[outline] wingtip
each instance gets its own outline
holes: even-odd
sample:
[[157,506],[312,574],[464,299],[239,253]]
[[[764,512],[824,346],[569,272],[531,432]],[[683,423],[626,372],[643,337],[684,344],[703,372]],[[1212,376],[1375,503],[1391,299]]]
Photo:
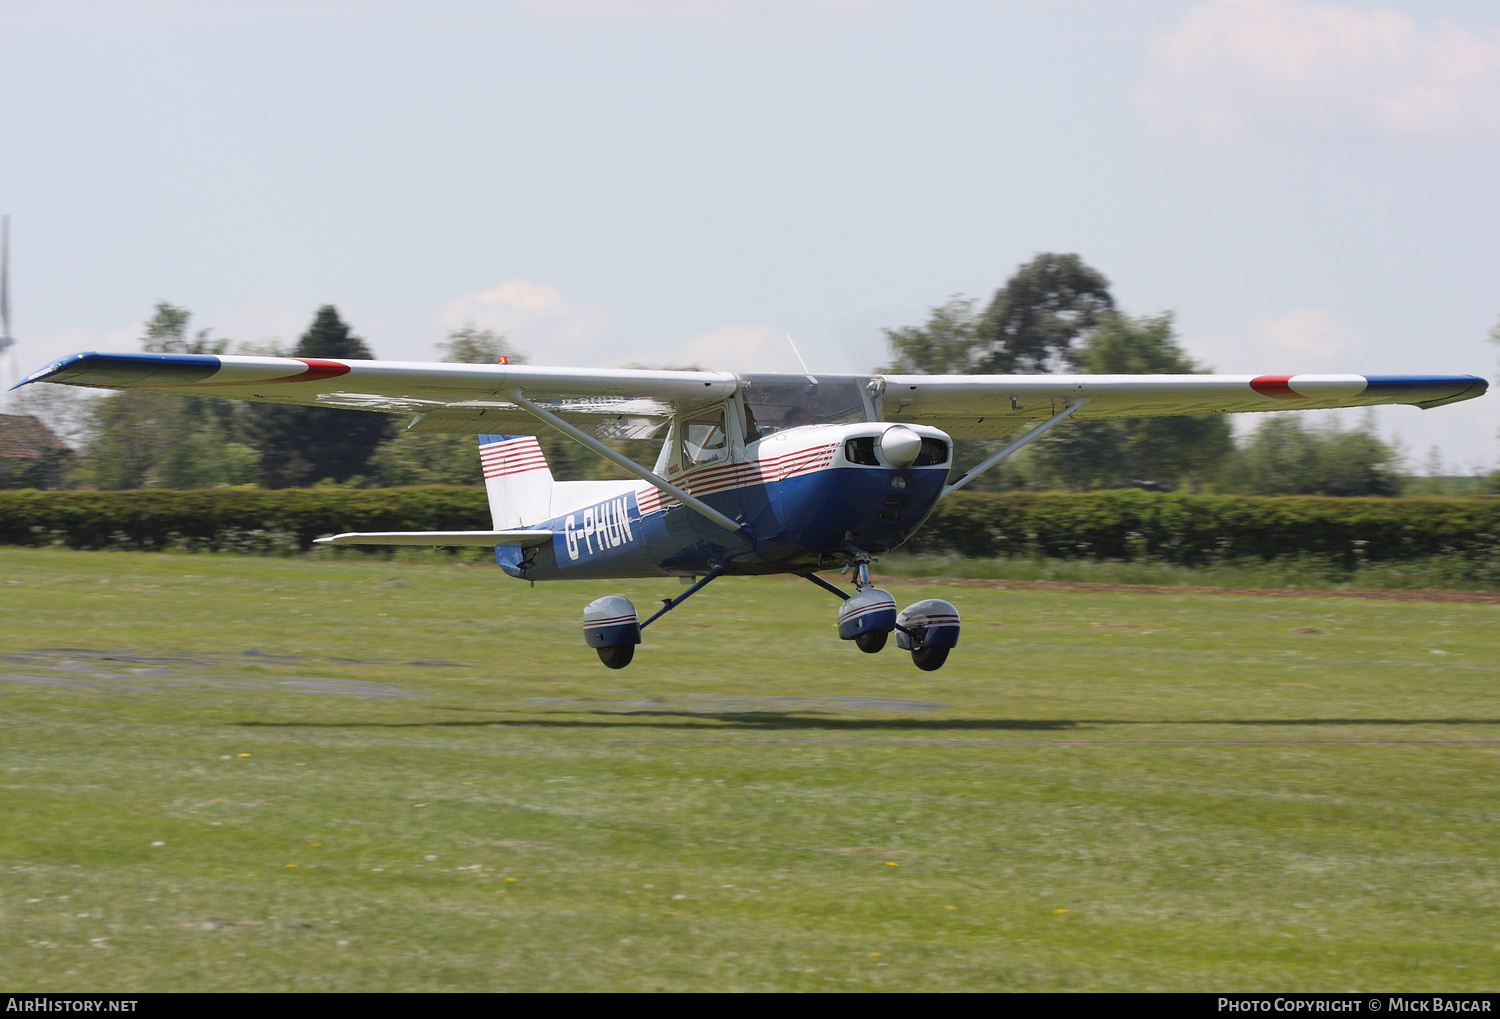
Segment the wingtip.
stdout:
[[1489,388],[1489,381],[1485,378],[1478,376],[1466,376],[1469,383],[1467,388],[1460,393],[1441,399],[1418,404],[1422,411],[1482,397],[1486,394]]
[[33,372],[10,387],[7,391],[12,391],[30,383],[45,381],[50,377],[57,374],[70,365],[87,358],[97,356],[94,351],[73,353],[56,359]]

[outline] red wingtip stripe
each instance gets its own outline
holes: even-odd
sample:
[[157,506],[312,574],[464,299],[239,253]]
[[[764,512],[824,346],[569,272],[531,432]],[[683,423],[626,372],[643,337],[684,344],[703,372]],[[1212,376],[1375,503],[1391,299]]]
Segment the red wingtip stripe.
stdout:
[[308,366],[307,371],[291,378],[287,381],[318,381],[343,375],[349,373],[352,369],[347,365],[333,360],[312,358],[296,358]]
[[1290,386],[1291,375],[1283,376],[1259,376],[1252,379],[1250,385],[1253,390],[1263,396],[1280,399],[1297,399],[1302,398]]

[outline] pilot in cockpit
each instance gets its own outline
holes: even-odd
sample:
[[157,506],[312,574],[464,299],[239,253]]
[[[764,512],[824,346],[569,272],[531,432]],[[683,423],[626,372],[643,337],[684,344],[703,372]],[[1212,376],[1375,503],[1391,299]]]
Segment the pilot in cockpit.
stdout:
[[808,425],[815,423],[813,416],[805,407],[793,406],[785,413],[780,428],[786,429]]

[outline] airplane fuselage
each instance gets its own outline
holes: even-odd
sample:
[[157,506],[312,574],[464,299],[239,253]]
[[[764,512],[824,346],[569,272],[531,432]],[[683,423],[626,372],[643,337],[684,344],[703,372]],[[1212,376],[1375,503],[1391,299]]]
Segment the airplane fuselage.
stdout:
[[[534,527],[555,532],[550,544],[531,549],[498,548],[496,560],[509,576],[531,580],[704,575],[719,565],[727,575],[799,573],[832,566],[851,553],[880,554],[902,545],[932,512],[948,479],[952,443],[940,429],[905,425],[924,438],[941,442],[941,460],[896,467],[882,461],[877,442],[890,423],[865,422],[839,425],[815,425],[784,429],[744,447],[742,456],[666,470],[667,479],[746,527],[733,533],[643,482],[586,483],[589,500]],[[569,490],[566,482],[557,485],[560,497]]]

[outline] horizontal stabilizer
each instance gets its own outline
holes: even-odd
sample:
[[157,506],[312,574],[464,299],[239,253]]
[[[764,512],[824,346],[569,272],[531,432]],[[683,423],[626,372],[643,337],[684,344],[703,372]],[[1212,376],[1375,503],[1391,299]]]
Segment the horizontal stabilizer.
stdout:
[[550,543],[555,531],[518,529],[514,530],[485,531],[382,532],[347,533],[315,539],[315,543],[340,545],[423,546],[435,547],[448,546],[476,546],[483,547],[506,546],[527,548]]

